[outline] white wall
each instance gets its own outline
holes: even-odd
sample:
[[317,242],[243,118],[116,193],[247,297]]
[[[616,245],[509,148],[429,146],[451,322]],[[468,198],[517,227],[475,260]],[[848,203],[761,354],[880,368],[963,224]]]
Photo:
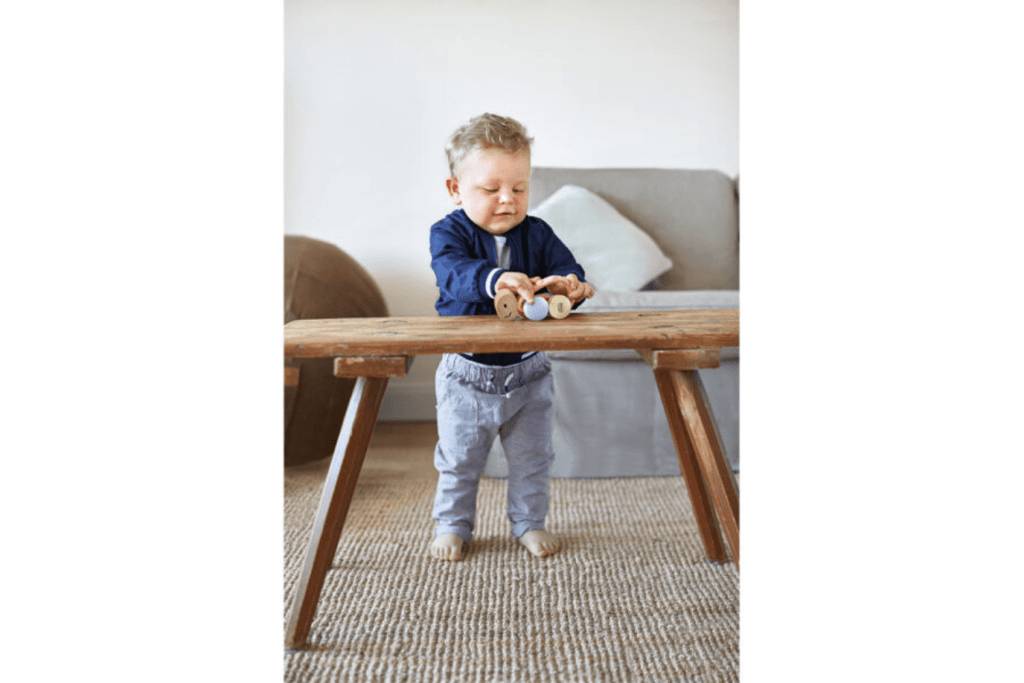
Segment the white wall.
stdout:
[[[475,114],[489,111],[518,118],[534,137],[533,164],[542,166],[712,168],[734,176],[738,171],[739,83],[738,0],[523,0],[513,3],[490,0],[287,0],[285,10],[285,231],[334,242],[361,263],[380,284],[392,315],[433,315],[436,289],[429,265],[428,227],[453,209],[443,188],[447,170],[443,148],[450,131]],[[433,357],[419,358],[409,377],[390,382],[381,419],[433,419]]]

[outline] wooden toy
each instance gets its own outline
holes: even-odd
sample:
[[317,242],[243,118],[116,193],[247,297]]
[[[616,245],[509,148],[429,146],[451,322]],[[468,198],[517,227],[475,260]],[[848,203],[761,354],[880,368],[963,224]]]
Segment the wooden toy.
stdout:
[[539,321],[549,317],[557,319],[563,319],[571,313],[572,305],[570,301],[566,296],[558,294],[536,294],[534,304],[528,304],[524,298],[520,297],[512,290],[502,290],[495,296],[494,305],[498,317],[503,320],[511,321],[523,318]]
[[549,295],[548,302],[548,312],[551,317],[557,319],[564,319],[571,313],[572,309],[571,301],[566,296],[559,294]]
[[494,304],[496,312],[499,318],[503,320],[517,320],[520,316],[519,307],[517,297],[514,291],[505,289],[498,292],[494,299]]

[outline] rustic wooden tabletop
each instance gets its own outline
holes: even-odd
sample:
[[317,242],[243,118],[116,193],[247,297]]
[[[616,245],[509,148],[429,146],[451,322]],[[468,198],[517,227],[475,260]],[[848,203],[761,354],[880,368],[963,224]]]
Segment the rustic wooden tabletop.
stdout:
[[739,309],[694,310],[574,313],[564,319],[504,321],[495,316],[358,318],[297,320],[285,325],[285,356],[290,358],[371,355],[409,356],[460,352],[476,353],[608,349],[683,349],[739,346]]

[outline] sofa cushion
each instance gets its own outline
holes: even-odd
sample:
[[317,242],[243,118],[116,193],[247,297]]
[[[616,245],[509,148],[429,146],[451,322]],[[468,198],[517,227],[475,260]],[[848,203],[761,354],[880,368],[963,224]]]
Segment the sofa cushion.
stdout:
[[726,309],[739,308],[739,290],[698,290],[696,291],[646,291],[630,292],[604,291],[598,292],[579,307],[581,312],[669,310]]
[[586,279],[598,290],[633,292],[639,290],[672,268],[672,263],[646,233],[619,213],[604,199],[582,187],[566,184],[530,213],[547,222],[570,250],[586,271]]

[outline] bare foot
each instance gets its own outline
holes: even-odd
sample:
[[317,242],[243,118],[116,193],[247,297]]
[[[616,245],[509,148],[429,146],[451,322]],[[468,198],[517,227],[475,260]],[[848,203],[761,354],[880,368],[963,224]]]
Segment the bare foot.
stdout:
[[434,539],[430,546],[430,553],[432,557],[443,560],[452,561],[458,561],[462,559],[462,550],[463,542],[462,538],[455,534],[441,534]]
[[534,555],[538,557],[542,557],[554,554],[560,549],[560,542],[556,536],[544,530],[534,530],[527,532],[520,537],[520,542]]

